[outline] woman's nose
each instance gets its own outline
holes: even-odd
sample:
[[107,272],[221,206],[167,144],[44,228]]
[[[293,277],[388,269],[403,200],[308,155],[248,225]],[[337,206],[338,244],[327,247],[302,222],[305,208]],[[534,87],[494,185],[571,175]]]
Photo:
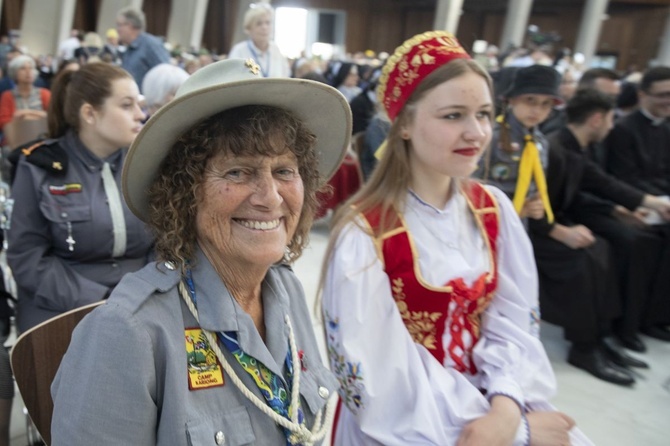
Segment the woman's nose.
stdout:
[[263,173],[258,175],[256,182],[256,187],[251,199],[252,204],[265,207],[272,209],[277,207],[283,202],[283,198],[280,193],[278,181],[273,177],[271,173]]

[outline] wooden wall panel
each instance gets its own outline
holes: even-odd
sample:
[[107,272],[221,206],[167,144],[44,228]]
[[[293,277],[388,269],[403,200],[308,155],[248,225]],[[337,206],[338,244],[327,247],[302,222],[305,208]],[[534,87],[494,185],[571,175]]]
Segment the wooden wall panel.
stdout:
[[13,1],[4,0],[2,3],[2,11],[0,23],[0,35],[7,35],[10,30],[17,30],[20,28],[24,4],[24,0],[11,0]]
[[143,0],[142,9],[145,14],[146,20],[146,31],[161,38],[165,38],[170,17],[171,9],[172,0]]

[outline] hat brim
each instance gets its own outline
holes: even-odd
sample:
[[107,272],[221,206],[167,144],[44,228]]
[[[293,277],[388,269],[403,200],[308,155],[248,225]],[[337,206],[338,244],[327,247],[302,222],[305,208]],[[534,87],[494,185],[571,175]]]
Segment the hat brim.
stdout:
[[197,90],[174,99],[156,112],[147,122],[132,144],[125,161],[122,176],[122,186],[124,197],[130,210],[143,221],[148,220],[148,189],[155,178],[162,162],[179,136],[199,122],[220,112],[240,106],[251,105],[263,105],[274,106],[293,112],[310,130],[316,137],[316,150],[319,161],[319,173],[325,183],[332,176],[342,161],[348,148],[352,127],[352,119],[349,105],[343,95],[330,86],[314,81],[284,78],[258,78],[227,83]]

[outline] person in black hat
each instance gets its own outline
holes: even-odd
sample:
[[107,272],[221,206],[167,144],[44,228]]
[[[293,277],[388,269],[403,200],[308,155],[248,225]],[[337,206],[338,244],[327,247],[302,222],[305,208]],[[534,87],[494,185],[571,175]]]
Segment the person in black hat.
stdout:
[[[584,225],[554,225],[554,214],[550,197],[554,197],[559,219],[562,208],[559,195],[552,193],[545,176],[549,158],[549,143],[538,127],[550,114],[555,105],[564,103],[558,93],[561,76],[555,69],[546,66],[535,65],[518,69],[512,84],[505,94],[506,106],[504,113],[497,118],[489,155],[478,169],[478,175],[500,188],[512,198],[516,210],[530,228],[529,234],[532,242],[540,281],[540,303],[543,319],[563,327],[565,338],[573,344],[567,361],[605,381],[628,386],[635,382],[632,374],[614,363],[603,348],[603,338],[609,333],[612,320],[620,315],[621,307],[611,262],[611,252],[607,241],[595,235]],[[549,222],[552,228],[548,233],[539,234],[533,231],[535,221]]]

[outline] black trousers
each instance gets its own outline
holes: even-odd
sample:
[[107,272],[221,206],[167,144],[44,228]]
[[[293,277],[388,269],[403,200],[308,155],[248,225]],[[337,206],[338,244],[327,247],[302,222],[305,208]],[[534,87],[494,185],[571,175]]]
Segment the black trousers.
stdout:
[[617,275],[617,281],[624,311],[616,323],[616,331],[623,335],[633,335],[643,326],[649,325],[651,321],[662,314],[661,305],[670,293],[667,286],[670,281],[670,260],[667,237],[663,235],[661,228],[654,227],[640,228],[629,225],[607,214],[583,211],[573,216],[574,220],[584,225],[609,242],[612,249]]
[[573,249],[553,239],[547,235],[535,234],[531,231],[529,235],[533,245],[540,283],[540,303],[543,320],[562,326],[564,330],[564,337],[571,342],[585,344],[595,344],[603,336],[611,331],[612,321],[621,315],[622,307],[615,280],[616,271],[612,264],[612,253],[608,242],[600,237],[596,237],[596,244],[582,249]]

